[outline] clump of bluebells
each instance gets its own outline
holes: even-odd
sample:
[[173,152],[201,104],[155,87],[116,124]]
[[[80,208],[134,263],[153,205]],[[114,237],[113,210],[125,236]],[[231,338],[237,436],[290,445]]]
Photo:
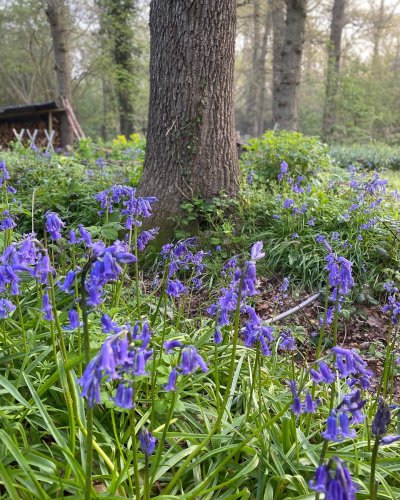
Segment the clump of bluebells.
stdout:
[[251,247],[250,255],[251,259],[245,262],[242,270],[238,265],[238,258],[235,256],[226,263],[223,268],[222,273],[230,279],[228,283],[227,287],[222,288],[218,301],[210,306],[207,311],[209,315],[215,318],[216,324],[214,336],[214,340],[216,344],[220,344],[223,339],[221,328],[232,324],[234,316],[237,310],[248,315],[248,318],[242,331],[242,339],[245,346],[250,347],[260,346],[262,354],[267,356],[271,354],[269,345],[273,339],[273,330],[270,326],[263,325],[261,319],[256,312],[254,308],[247,304],[248,299],[258,294],[256,287],[257,276],[256,275],[256,262],[264,257],[263,244],[260,240]]
[[310,481],[310,488],[317,492],[325,494],[325,499],[328,500],[356,500],[356,493],[361,489],[352,479],[349,470],[345,467],[344,462],[337,457],[332,457],[327,464],[319,466],[316,472],[314,481]]

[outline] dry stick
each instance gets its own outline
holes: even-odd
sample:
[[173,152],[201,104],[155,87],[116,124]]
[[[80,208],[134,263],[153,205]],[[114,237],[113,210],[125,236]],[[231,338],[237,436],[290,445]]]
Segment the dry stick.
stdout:
[[322,292],[317,292],[296,306],[272,318],[270,318],[264,321],[264,322],[268,324],[277,322],[301,310],[310,304],[314,302],[320,297],[321,293]]

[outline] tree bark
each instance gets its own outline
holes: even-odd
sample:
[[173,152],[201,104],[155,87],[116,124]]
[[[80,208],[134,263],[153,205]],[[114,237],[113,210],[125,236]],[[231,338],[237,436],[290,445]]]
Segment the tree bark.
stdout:
[[270,35],[272,21],[269,9],[264,19],[264,30],[261,45],[260,55],[257,72],[258,92],[258,100],[257,125],[257,136],[260,136],[265,130],[265,106],[267,83],[267,77],[266,62],[268,46],[268,39]]
[[[67,24],[68,12],[64,0],[47,0],[46,14],[48,18],[53,42],[54,53],[55,57],[58,95],[67,99],[72,107],[72,90],[71,69],[69,49],[69,33]],[[64,147],[73,143],[73,131],[66,113],[62,114],[60,126],[60,145]]]
[[150,99],[146,157],[139,191],[142,196],[156,196],[160,199],[156,205],[153,223],[162,226],[165,237],[172,228],[171,218],[181,213],[180,205],[182,201],[196,197],[210,199],[223,193],[236,197],[239,187],[239,170],[235,140],[233,92],[233,76],[236,21],[236,0],[198,0],[194,1],[182,0],[167,1],[163,0],[152,0],[150,10],[151,53],[150,58]]
[[272,20],[272,69],[273,73],[272,76],[272,106],[273,126],[275,125],[279,114],[278,111],[278,96],[281,82],[282,68],[282,54],[284,41],[285,29],[286,5],[285,0],[269,0]]
[[274,122],[280,129],[293,130],[297,130],[298,126],[297,96],[301,77],[301,60],[305,33],[306,11],[306,0],[286,0],[286,18],[285,35],[281,55],[281,66],[277,84],[275,90],[275,109]]
[[[266,60],[268,44],[268,39],[271,27],[271,18],[269,8],[266,1],[261,4],[259,0],[254,0],[253,11],[253,44],[252,67],[252,74],[250,79],[249,94],[249,114],[251,126],[251,134],[256,137],[262,134],[264,130],[265,97],[266,89]],[[264,13],[262,13],[262,5],[264,8]]]
[[328,56],[327,75],[324,107],[322,136],[325,141],[333,136],[337,118],[337,98],[339,82],[341,55],[341,46],[342,34],[345,22],[345,0],[334,0],[332,14],[330,33],[330,38],[328,48]]
[[135,0],[101,0],[106,3],[107,11],[107,19],[106,23],[111,44],[112,57],[114,62],[115,81],[115,89],[118,105],[119,123],[120,133],[128,137],[134,132],[134,96],[135,92],[134,71],[134,53],[133,34],[131,25],[133,16],[135,12]]

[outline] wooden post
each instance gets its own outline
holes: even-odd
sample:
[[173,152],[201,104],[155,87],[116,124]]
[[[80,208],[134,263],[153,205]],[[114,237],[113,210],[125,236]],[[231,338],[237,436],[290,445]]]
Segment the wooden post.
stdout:
[[48,116],[48,131],[51,133],[53,129],[53,118],[52,111],[49,111]]

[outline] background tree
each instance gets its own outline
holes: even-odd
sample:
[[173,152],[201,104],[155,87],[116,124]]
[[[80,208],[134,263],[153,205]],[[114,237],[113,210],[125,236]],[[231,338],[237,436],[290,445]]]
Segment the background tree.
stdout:
[[[113,70],[119,118],[119,133],[128,137],[132,134],[135,128],[134,117],[135,112],[134,108],[136,85],[136,80],[134,60],[134,55],[136,48],[133,39],[133,21],[136,11],[135,0],[101,0],[101,4],[104,10],[101,20],[101,25],[107,34],[113,63]],[[103,82],[105,86],[106,98],[109,92],[105,78]]]
[[232,196],[236,196],[239,186],[239,171],[235,140],[233,94],[233,76],[236,18],[236,0],[203,0],[199,2],[152,0],[150,10],[151,51],[150,66],[150,102],[147,141],[147,151],[140,188],[141,195],[156,195],[159,199],[154,221],[164,225],[169,218],[180,213],[180,205],[183,200],[198,197],[209,199],[224,192]]
[[326,139],[332,136],[336,124],[337,104],[337,98],[338,90],[341,55],[341,44],[342,36],[345,20],[345,0],[334,0],[332,14],[330,33],[330,37],[328,45],[328,56],[327,71],[326,88],[323,119],[322,132],[322,137]]
[[282,47],[280,63],[282,65],[276,69],[279,73],[274,91],[274,99],[276,103],[274,118],[274,123],[282,129],[293,130],[298,130],[298,88],[300,84],[301,72],[301,62],[305,33],[306,11],[306,0],[286,0],[286,12],[285,35]]
[[[46,14],[48,18],[53,42],[53,47],[55,59],[55,68],[57,80],[57,90],[58,96],[66,98],[72,107],[72,90],[71,69],[69,49],[68,11],[63,0],[46,0]],[[73,145],[73,131],[70,123],[66,115],[62,115],[60,122],[60,142],[61,146]]]

